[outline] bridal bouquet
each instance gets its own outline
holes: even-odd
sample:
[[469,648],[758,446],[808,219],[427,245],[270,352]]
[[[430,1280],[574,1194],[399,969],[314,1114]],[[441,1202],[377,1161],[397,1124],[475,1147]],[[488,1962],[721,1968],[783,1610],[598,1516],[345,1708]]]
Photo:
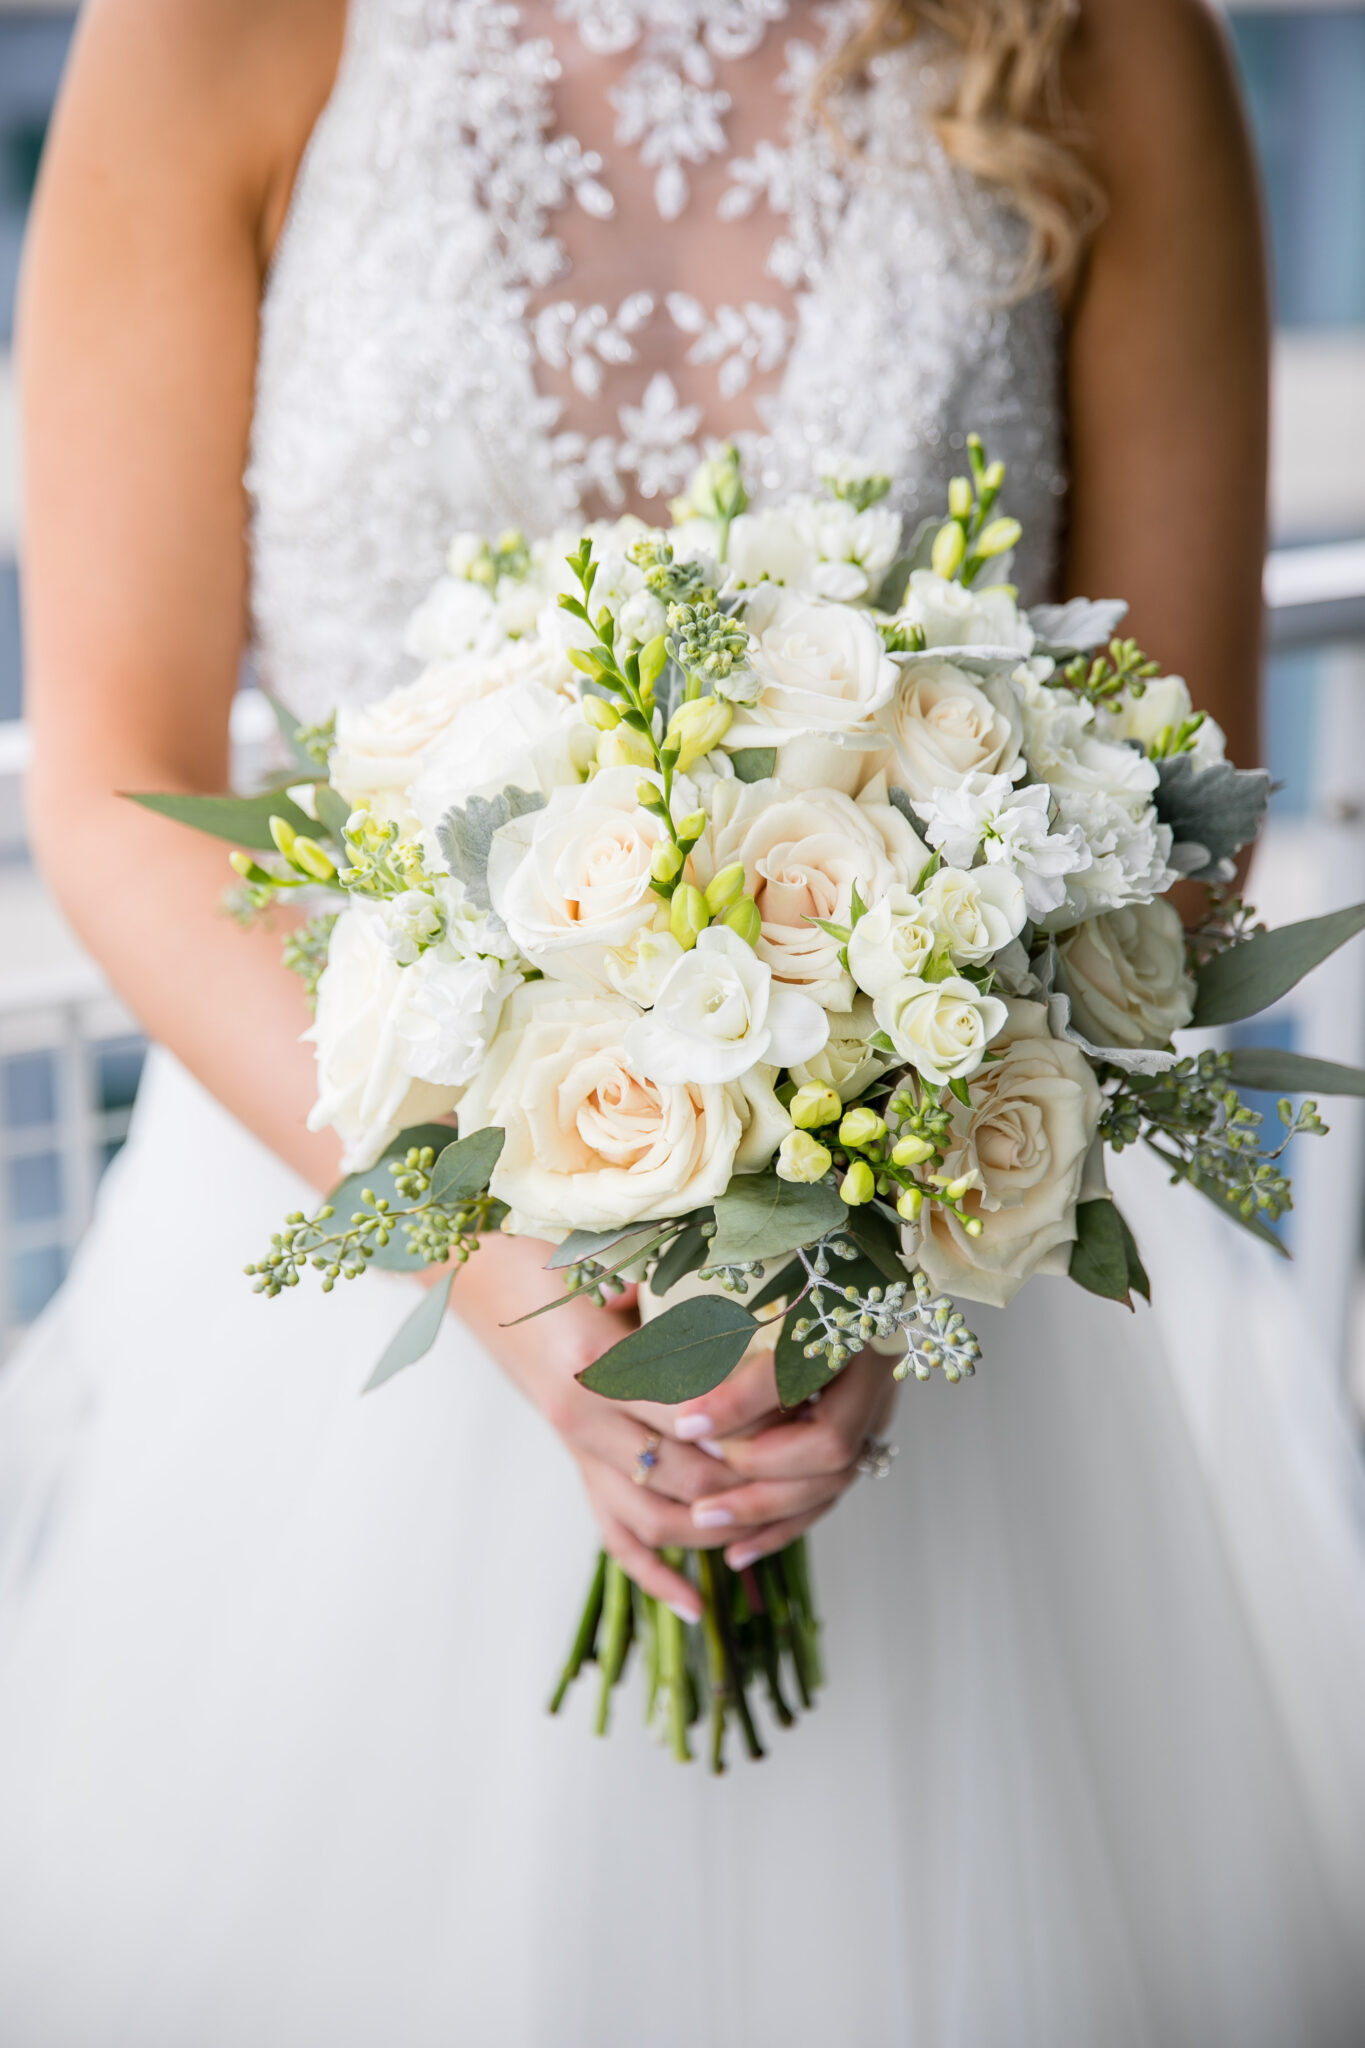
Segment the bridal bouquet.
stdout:
[[[958,1303],[1005,1304],[1034,1275],[1061,1276],[1121,1304],[1150,1291],[1133,1234],[1105,1189],[1104,1152],[1142,1141],[1232,1219],[1278,1247],[1288,1140],[1321,1127],[1313,1103],[1282,1102],[1273,1146],[1236,1088],[1357,1089],[1353,1072],[1267,1051],[1176,1052],[1180,1029],[1229,1024],[1267,1006],[1365,922],[1365,906],[1268,934],[1228,892],[1234,855],[1259,829],[1269,778],[1228,765],[1219,728],[1119,630],[1121,603],[1080,601],[1022,611],[1007,572],[1020,527],[997,509],[1004,473],[972,436],[944,516],[906,538],[883,475],[832,462],[818,493],[751,510],[733,449],[705,463],[664,529],[626,518],[545,541],[457,534],[446,573],[410,622],[418,679],[317,729],[279,715],[299,763],[280,786],[247,798],[147,797],[152,807],[234,841],[242,913],[298,902],[285,950],[314,998],[319,1097],[310,1122],[341,1134],[348,1177],[314,1216],[291,1215],[251,1275],[269,1296],[316,1268],[324,1290],[367,1269],[444,1266],[372,1374],[372,1387],[420,1357],[438,1332],[456,1271],[495,1227],[553,1244],[545,1313],[582,1288],[597,1298],[638,1279],[643,1321],[581,1376],[607,1399],[680,1403],[714,1388],[756,1344],[771,1346],[782,1405],[809,1402],[866,1345],[887,1351],[896,1376],[968,1378],[982,1354]],[[600,1727],[633,1639],[643,1646],[650,1696],[680,1757],[704,1708],[719,1769],[730,1716],[760,1754],[749,1689],[761,1683],[783,1723],[820,1682],[817,1629],[801,1544],[736,1575],[711,1551],[669,1560],[699,1576],[705,1617],[695,1632],[601,1558],[556,1701],[589,1658],[602,1674]],[[1166,893],[1184,876],[1213,885],[1205,924],[1189,935]]]

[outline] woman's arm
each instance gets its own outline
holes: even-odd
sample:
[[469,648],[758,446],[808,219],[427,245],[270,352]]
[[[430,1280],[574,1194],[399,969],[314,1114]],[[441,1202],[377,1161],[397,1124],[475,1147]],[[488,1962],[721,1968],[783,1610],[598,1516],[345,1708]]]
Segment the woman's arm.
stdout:
[[1109,203],[1069,310],[1070,540],[1064,570],[1065,594],[1126,595],[1132,610],[1124,628],[1168,668],[1186,676],[1194,699],[1228,731],[1230,756],[1247,767],[1256,761],[1267,445],[1269,317],[1261,216],[1256,178],[1225,32],[1203,0],[1084,0],[1069,63],[1068,90],[1086,131],[1085,152]]

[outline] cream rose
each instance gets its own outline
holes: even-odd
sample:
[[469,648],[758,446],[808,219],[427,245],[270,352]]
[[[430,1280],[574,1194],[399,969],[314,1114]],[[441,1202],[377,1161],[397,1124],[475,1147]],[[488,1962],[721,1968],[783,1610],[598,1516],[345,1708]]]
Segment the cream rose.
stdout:
[[[896,687],[898,672],[868,615],[849,606],[800,597],[773,585],[763,585],[747,600],[742,617],[754,638],[749,661],[759,684],[755,703],[739,708],[726,742],[729,749],[776,746],[783,750],[801,739],[819,739],[824,749],[853,754],[848,771],[856,775],[858,750],[885,745],[876,720]],[[791,781],[796,773],[780,760],[778,772]]]
[[937,938],[959,965],[979,965],[991,960],[1017,937],[1028,918],[1024,886],[1012,871],[999,865],[968,871],[948,866],[938,869],[921,890],[922,909]]
[[485,586],[455,575],[441,578],[411,616],[404,637],[404,651],[421,660],[436,661],[492,652],[507,637],[493,597]]
[[755,898],[762,922],[757,951],[778,982],[796,988],[832,1010],[847,1011],[855,995],[854,979],[839,959],[841,942],[813,920],[849,924],[855,885],[864,903],[874,903],[896,884],[907,885],[921,870],[928,856],[916,833],[875,784],[857,801],[835,790],[817,789],[803,795],[788,794],[782,785],[769,781],[753,784],[717,783],[712,800],[713,827],[698,851],[701,883],[737,860],[745,866],[745,890]]
[[[319,1093],[308,1119],[309,1130],[335,1129],[343,1142],[343,1168],[361,1172],[373,1164],[401,1128],[448,1114],[458,1099],[458,1087],[413,1079],[409,1029],[422,1036],[425,1022],[409,1012],[411,1004],[427,995],[427,975],[397,964],[387,941],[385,921],[377,905],[352,900],[341,914],[331,936],[327,965],[319,980],[315,1024],[302,1036],[315,1045]],[[476,1010],[489,991],[485,990],[474,1000]]]
[[899,1054],[935,1087],[976,1074],[985,1052],[1007,1019],[1006,1003],[983,992],[970,980],[955,976],[933,983],[910,976],[874,999],[874,1013],[880,1028],[886,1032]]
[[770,1073],[747,1076],[745,1085],[658,1084],[647,1079],[625,1052],[624,1035],[640,1013],[621,997],[576,995],[549,981],[525,985],[508,1003],[500,1032],[462,1104],[461,1128],[467,1132],[493,1124],[505,1130],[505,1143],[490,1187],[509,1207],[508,1230],[555,1241],[574,1228],[604,1229],[682,1214],[721,1195],[734,1171],[762,1165],[790,1126],[772,1094]]
[[928,799],[938,787],[955,787],[965,775],[975,772],[992,774],[1013,772],[1020,757],[1022,721],[1008,685],[983,684],[949,661],[910,661],[905,667],[895,693],[881,715],[881,723],[890,739],[896,763],[895,779],[915,799]]
[[1107,912],[1077,927],[1057,941],[1057,988],[1070,998],[1072,1026],[1095,1046],[1164,1048],[1175,1032],[1188,1026],[1194,1013],[1195,984],[1186,970],[1185,932],[1180,917],[1169,901],[1159,899]]
[[920,1265],[934,1287],[962,1298],[1004,1306],[1034,1272],[1065,1274],[1076,1232],[1075,1212],[1078,1201],[1105,1193],[1094,1139],[1102,1104],[1099,1086],[1080,1047],[1050,1037],[1044,1005],[1012,1000],[1007,1026],[992,1045],[1003,1057],[982,1070],[971,1083],[971,1107],[953,1106],[953,1141],[942,1170],[955,1177],[976,1172],[981,1186],[965,1197],[964,1208],[983,1222],[982,1234],[974,1239],[944,1210],[926,1204],[921,1222],[902,1233],[907,1263]]
[[637,802],[638,769],[603,770],[589,784],[553,790],[546,808],[510,822],[494,835],[487,869],[492,906],[525,956],[546,974],[601,986],[609,985],[605,952],[626,946],[644,926],[652,925],[659,903],[651,888],[650,861],[664,827]]
[[637,1067],[652,1080],[718,1082],[736,1080],[756,1064],[782,1067],[817,1054],[827,1040],[829,1027],[825,1011],[803,993],[773,984],[772,972],[740,935],[722,925],[701,931],[694,948],[678,960],[657,992],[652,1011],[627,1028],[626,1050]]
[[577,786],[591,758],[592,736],[574,702],[533,682],[520,681],[493,695],[466,702],[456,713],[442,736],[426,749],[409,788],[407,802],[425,830],[432,832],[452,806],[466,804],[474,794],[490,797],[511,786],[547,795],[556,788]]
[[336,741],[330,757],[329,774],[333,787],[352,805],[367,803],[381,815],[404,819],[409,816],[405,796],[430,749],[445,735],[465,700],[452,664],[435,664],[413,682],[364,707],[341,707],[336,714]]

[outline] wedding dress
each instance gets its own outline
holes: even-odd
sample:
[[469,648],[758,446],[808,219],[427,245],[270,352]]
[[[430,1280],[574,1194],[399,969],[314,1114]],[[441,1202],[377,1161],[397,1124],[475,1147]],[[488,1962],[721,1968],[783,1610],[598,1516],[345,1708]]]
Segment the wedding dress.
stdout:
[[[157,1054],[70,1282],[0,1381],[0,2042],[18,2048],[970,2048],[1350,2048],[1365,2035],[1365,1508],[1354,1450],[1306,1331],[1257,1247],[1123,1158],[1114,1175],[1155,1282],[1156,1308],[1130,1316],[1062,1281],[1035,1281],[1008,1312],[974,1316],[987,1356],[974,1381],[905,1391],[894,1474],[858,1488],[813,1538],[830,1678],[814,1715],[721,1781],[671,1762],[624,1699],[609,1743],[591,1739],[583,1695],[556,1721],[543,1710],[596,1543],[576,1475],[559,1444],[454,1319],[427,1360],[366,1401],[358,1390],[410,1297],[401,1278],[262,1301],[239,1276],[304,1191],[167,1056]],[[909,521],[937,505],[971,426],[1009,463],[1008,506],[1026,521],[1025,595],[1042,595],[1057,554],[1063,487],[1057,312],[1047,296],[1011,297],[1021,231],[1001,202],[944,161],[927,122],[945,57],[921,39],[879,58],[826,124],[808,108],[810,80],[857,14],[755,0],[354,0],[340,76],[310,144],[266,294],[251,472],[257,660],[266,681],[309,718],[410,675],[402,628],[457,527],[546,529],[586,511],[667,498],[711,434],[738,434],[761,494],[803,481],[827,449],[878,458]]]

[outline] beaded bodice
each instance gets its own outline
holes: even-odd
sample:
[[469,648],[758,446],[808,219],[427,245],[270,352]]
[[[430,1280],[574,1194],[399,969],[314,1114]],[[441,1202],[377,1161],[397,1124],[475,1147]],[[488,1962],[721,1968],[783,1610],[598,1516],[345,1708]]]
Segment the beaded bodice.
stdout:
[[931,131],[948,56],[922,36],[881,56],[821,114],[811,84],[859,18],[859,0],[353,0],[339,77],[307,148],[264,300],[250,469],[255,653],[264,681],[308,717],[380,693],[413,672],[401,649],[403,621],[437,574],[455,528],[545,530],[623,508],[662,513],[710,441],[737,439],[755,498],[808,484],[814,462],[835,452],[868,459],[896,478],[896,501],[910,522],[937,507],[972,426],[1010,466],[1008,506],[1027,526],[1016,572],[1029,597],[1043,595],[1055,560],[1062,491],[1057,311],[1049,295],[1011,296],[1023,230],[1003,201],[946,160]]

